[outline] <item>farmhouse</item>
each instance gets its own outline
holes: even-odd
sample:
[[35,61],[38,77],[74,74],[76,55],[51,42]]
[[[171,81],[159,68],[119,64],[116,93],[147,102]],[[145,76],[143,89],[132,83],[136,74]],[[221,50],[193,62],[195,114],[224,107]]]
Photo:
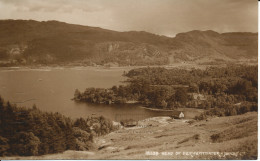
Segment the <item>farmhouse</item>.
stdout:
[[171,115],[172,118],[176,119],[180,119],[184,118],[185,115],[184,114],[182,111],[173,111]]

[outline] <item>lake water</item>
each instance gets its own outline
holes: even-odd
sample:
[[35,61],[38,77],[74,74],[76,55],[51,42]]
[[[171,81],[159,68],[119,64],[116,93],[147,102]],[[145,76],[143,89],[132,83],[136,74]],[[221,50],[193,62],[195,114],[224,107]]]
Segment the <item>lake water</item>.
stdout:
[[153,111],[141,108],[137,105],[105,105],[101,104],[99,105],[83,103],[77,103],[71,100],[73,97],[75,89],[78,89],[83,92],[85,88],[90,87],[108,88],[120,84],[126,79],[122,75],[124,71],[128,71],[130,68],[103,69],[84,67],[78,67],[76,68],[47,68],[39,69],[17,68],[0,68],[0,94],[5,100],[9,100],[11,103],[15,103],[19,106],[23,106],[30,107],[34,104],[43,111],[58,112],[67,116],[74,118],[80,117],[97,116],[103,115],[105,117],[116,121],[127,118],[140,119],[156,116],[168,115],[168,112],[163,112]]

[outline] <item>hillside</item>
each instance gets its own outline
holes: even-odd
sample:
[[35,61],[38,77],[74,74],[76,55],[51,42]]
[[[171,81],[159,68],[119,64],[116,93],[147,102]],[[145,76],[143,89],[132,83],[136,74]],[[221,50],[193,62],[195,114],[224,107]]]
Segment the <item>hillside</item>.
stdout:
[[1,66],[16,65],[54,64],[67,65],[119,65],[123,66],[128,65],[161,65],[188,62],[202,63],[216,61],[233,61],[251,59],[256,60],[257,56],[257,33],[225,33],[221,34],[213,31],[198,31],[196,30],[184,33],[179,33],[173,38],[153,34],[141,31],[119,32],[103,29],[102,28],[68,24],[63,22],[53,21],[47,21],[41,22],[30,20],[0,20],[0,62]]
[[[186,120],[173,120],[168,117],[156,117],[140,121],[138,127],[126,128],[116,131],[104,136],[96,138],[95,142],[97,145],[96,150],[88,151],[67,151],[63,153],[49,155],[25,157],[5,157],[1,159],[257,159],[257,112],[250,112],[243,115],[224,117],[214,117],[206,120],[193,122]],[[195,152],[215,152],[210,155],[207,153],[201,154]],[[149,151],[152,154],[157,154],[154,152],[158,152],[158,155],[146,155]],[[167,155],[163,155],[162,152],[168,152]]]

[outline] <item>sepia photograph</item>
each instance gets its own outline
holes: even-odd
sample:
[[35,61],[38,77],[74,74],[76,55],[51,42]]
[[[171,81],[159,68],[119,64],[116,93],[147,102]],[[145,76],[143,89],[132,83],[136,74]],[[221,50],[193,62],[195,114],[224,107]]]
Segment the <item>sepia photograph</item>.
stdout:
[[253,0],[0,0],[0,160],[175,160],[258,160],[258,0]]

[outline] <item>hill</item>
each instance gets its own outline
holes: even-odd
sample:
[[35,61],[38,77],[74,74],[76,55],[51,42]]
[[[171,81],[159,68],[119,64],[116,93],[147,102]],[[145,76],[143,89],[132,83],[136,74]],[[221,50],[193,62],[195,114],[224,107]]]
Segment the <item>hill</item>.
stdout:
[[70,24],[56,21],[46,21],[40,22],[32,20],[0,20],[0,63],[2,66],[15,65],[49,64],[72,65],[119,65],[123,66],[128,65],[161,65],[172,64],[180,62],[189,62],[202,63],[216,61],[232,61],[253,59],[257,60],[257,50],[258,38],[257,33],[218,33],[210,30],[206,31],[200,31],[196,30],[184,33],[179,33],[173,38],[161,36],[146,32],[140,31],[120,32],[94,27]]
[[[95,142],[97,146],[95,151],[67,151],[63,153],[39,156],[21,157],[5,157],[1,159],[194,159],[253,159],[257,159],[257,112],[250,112],[245,114],[237,116],[221,117],[214,117],[207,120],[193,122],[185,120],[173,120],[168,117],[157,117],[144,120],[139,122],[138,127],[126,128],[116,131],[104,136],[96,138]],[[159,155],[155,155],[157,151]]]

